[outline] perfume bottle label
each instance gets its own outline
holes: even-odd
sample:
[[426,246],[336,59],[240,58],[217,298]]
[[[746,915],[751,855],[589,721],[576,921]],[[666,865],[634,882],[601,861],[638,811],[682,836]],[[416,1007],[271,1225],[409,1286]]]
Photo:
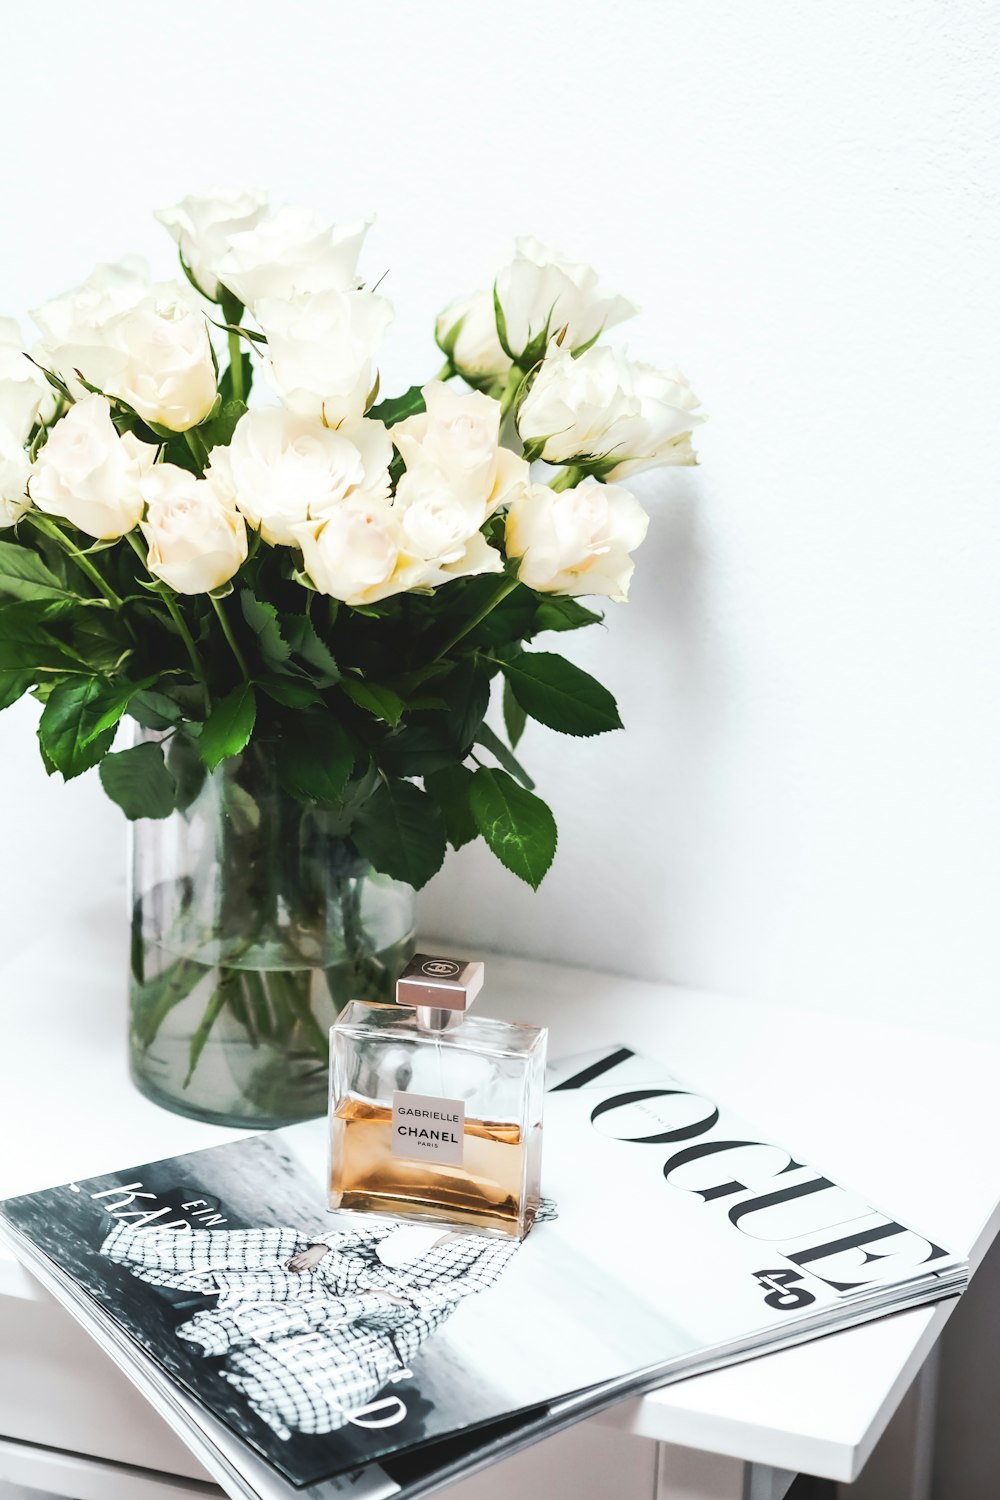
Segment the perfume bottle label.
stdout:
[[462,1165],[464,1152],[465,1101],[396,1091],[393,1096],[391,1136],[391,1153],[395,1156],[434,1162],[444,1165]]

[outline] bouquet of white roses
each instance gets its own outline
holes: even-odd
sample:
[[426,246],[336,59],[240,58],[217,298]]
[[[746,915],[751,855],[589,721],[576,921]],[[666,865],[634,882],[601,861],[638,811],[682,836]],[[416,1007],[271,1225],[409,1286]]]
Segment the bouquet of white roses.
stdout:
[[[230,192],[189,199],[158,216],[177,241],[186,282],[151,283],[140,261],[98,265],[82,285],[33,312],[42,337],[24,354],[16,324],[0,324],[0,709],[30,692],[42,703],[38,734],[45,765],[70,779],[98,765],[103,786],[131,820],[179,817],[213,887],[202,901],[192,871],[158,872],[145,921],[140,890],[133,913],[133,1071],[154,1096],[212,1118],[281,1120],[321,1110],[327,1025],[350,994],[387,995],[412,942],[412,922],[386,935],[369,917],[373,882],[425,884],[453,848],[480,836],[510,871],[537,888],[556,852],[556,822],[514,754],[527,717],[573,737],[619,728],[617,704],[605,688],[558,653],[531,648],[537,637],[601,620],[579,596],[623,600],[648,517],[620,479],[658,464],[690,464],[698,404],[681,373],[636,363],[598,340],[635,309],[599,289],[596,274],[524,238],[491,287],[458,301],[438,317],[435,336],[446,361],[436,378],[380,400],[377,358],[393,309],[356,269],[367,223],[335,227],[296,207],[270,211],[262,193]],[[255,1059],[227,1106],[202,1059],[208,1041],[221,1046],[228,1023]],[[499,684],[506,741],[485,716]],[[140,726],[130,747],[113,748],[124,717]],[[196,831],[198,807],[216,814],[214,834]],[[179,1092],[162,1084],[171,1067],[184,1081]],[[181,1063],[169,1063],[168,1017]]]
[[[578,596],[623,600],[648,517],[620,480],[657,464],[691,464],[698,403],[680,372],[636,363],[599,340],[636,309],[599,289],[596,274],[525,237],[490,287],[456,302],[438,317],[435,336],[446,361],[437,378],[381,400],[376,360],[393,308],[356,270],[367,222],[337,228],[296,207],[269,211],[263,193],[227,192],[190,199],[158,215],[177,242],[187,282],[151,283],[137,259],[97,266],[82,285],[33,312],[42,337],[25,356],[16,324],[3,322],[0,360],[0,699],[3,708],[30,690],[43,704],[38,736],[46,765],[70,779],[98,764],[105,789],[131,818],[166,816],[190,794],[191,778],[265,738],[291,795],[339,811],[357,848],[376,868],[419,887],[440,867],[446,850],[480,834],[511,871],[536,887],[554,857],[555,822],[513,754],[527,715],[566,735],[592,735],[620,727],[613,696],[560,654],[526,649],[541,633],[574,629],[600,619]],[[164,732],[164,741],[111,749],[123,715]],[[508,746],[485,721],[493,684],[501,681]],[[547,481],[532,474],[534,460],[556,468]]]

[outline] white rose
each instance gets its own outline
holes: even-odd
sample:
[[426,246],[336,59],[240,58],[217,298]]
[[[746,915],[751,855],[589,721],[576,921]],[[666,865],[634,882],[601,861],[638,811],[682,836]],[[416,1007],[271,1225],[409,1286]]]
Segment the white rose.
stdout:
[[33,467],[29,482],[30,498],[39,509],[64,518],[84,532],[98,539],[117,538],[132,530],[141,516],[143,503],[139,482],[154,450],[133,437],[120,438],[112,422],[108,400],[98,395],[91,395],[76,403],[54,426]]
[[657,465],[695,464],[696,458],[691,445],[691,430],[705,420],[696,396],[677,368],[662,370],[631,360],[611,348],[595,347],[574,358],[566,349],[552,346],[519,410],[516,423],[522,440],[548,462],[563,463],[581,460],[616,461],[602,472],[615,479]]
[[320,592],[353,606],[373,603],[422,583],[427,570],[426,564],[408,554],[395,509],[387,503],[367,505],[347,500],[332,510],[326,519],[299,523],[292,528],[297,542],[302,547],[305,569]]
[[536,483],[516,498],[506,517],[506,547],[509,556],[520,558],[518,579],[536,591],[572,595],[603,595],[620,602],[625,600],[634,566],[629,555],[645,538],[649,518],[634,496],[623,488],[588,479],[575,488],[558,492]]
[[144,420],[181,433],[207,419],[217,397],[217,379],[206,319],[184,295],[174,297],[162,292],[152,294],[116,320],[108,329],[108,337],[121,354],[121,367],[101,388],[127,402]]
[[512,362],[501,346],[497,333],[493,293],[491,288],[454,301],[439,314],[436,325],[436,339],[442,350],[448,351],[452,362],[462,375],[473,383],[504,377],[510,369]]
[[396,423],[392,430],[392,440],[404,460],[408,472],[433,473],[483,498],[492,488],[496,470],[500,421],[500,403],[479,392],[455,392],[437,380],[422,387],[426,410]]
[[90,384],[106,389],[106,381],[121,370],[120,352],[111,348],[110,328],[121,314],[134,306],[148,294],[150,286],[147,264],[138,256],[128,256],[119,262],[98,264],[81,285],[33,310],[32,317],[42,332],[42,341],[33,352],[41,365],[57,373],[77,398],[86,392],[74,373],[79,370]]
[[273,387],[285,405],[299,414],[318,418],[330,425],[363,414],[374,383],[373,358],[393,314],[390,302],[366,292],[330,290],[285,301],[268,297],[260,300],[254,310],[268,343],[268,373]]
[[168,229],[177,244],[183,260],[201,291],[212,301],[219,301],[218,267],[230,249],[230,239],[234,234],[250,232],[260,221],[267,210],[268,194],[255,190],[220,190],[212,193],[188,196],[175,206],[157,211],[154,217]]
[[148,544],[147,566],[150,574],[163,581],[180,594],[203,594],[228,582],[247,558],[248,547],[245,523],[239,513],[220,496],[211,482],[173,464],[159,463],[142,480],[141,489],[146,508],[140,526]]
[[208,473],[233,501],[252,526],[260,530],[265,542],[290,545],[295,541],[291,528],[295,523],[325,515],[331,508],[348,497],[365,503],[387,500],[392,446],[384,423],[363,419],[333,429],[312,418],[300,417],[282,408],[259,408],[245,414],[237,424],[229,447],[213,449]]
[[421,473],[407,473],[402,476],[397,486],[394,505],[407,551],[425,561],[429,567],[454,576],[467,572],[499,571],[503,565],[501,555],[486,544],[480,530],[485,520],[483,503],[462,491]]
[[[0,376],[0,425],[23,445],[30,433],[45,398],[44,394],[33,381]],[[0,368],[2,368],[2,351],[0,351]]]
[[0,317],[0,424],[23,439],[27,438],[36,420],[41,418],[47,422],[53,417],[56,409],[56,396],[42,372],[24,353],[19,324],[13,319]]
[[351,290],[357,287],[357,258],[371,218],[340,227],[324,223],[313,211],[287,205],[260,221],[254,228],[229,235],[229,249],[216,268],[219,280],[245,305],[257,314],[257,303],[263,298],[286,299],[297,294]]
[[499,446],[500,403],[484,394],[452,391],[441,382],[431,381],[423,389],[426,411],[402,420],[391,429],[391,437],[407,468],[397,488],[397,497],[414,488],[425,489],[436,486],[454,491],[479,508],[477,526],[509,499],[515,487],[528,481],[528,466],[521,457]]
[[507,346],[518,356],[547,328],[553,338],[564,326],[567,330],[564,342],[567,348],[576,349],[588,343],[602,332],[631,316],[638,310],[634,304],[624,298],[599,292],[597,272],[588,264],[572,262],[531,236],[524,236],[515,241],[515,256],[499,273],[496,279],[496,293],[504,314]]
[[396,506],[407,552],[423,560],[427,568],[420,582],[425,586],[433,586],[461,576],[503,571],[503,559],[471,521],[467,506],[453,493],[432,488],[411,497],[405,506]]
[[17,434],[0,423],[0,530],[13,526],[29,507],[27,487],[31,466],[23,443]]

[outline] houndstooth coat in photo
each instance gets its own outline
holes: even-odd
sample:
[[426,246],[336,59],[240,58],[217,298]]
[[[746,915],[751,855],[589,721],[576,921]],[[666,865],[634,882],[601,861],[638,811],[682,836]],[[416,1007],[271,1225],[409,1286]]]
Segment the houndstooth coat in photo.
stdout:
[[[403,1265],[385,1263],[378,1252],[409,1229],[384,1221],[353,1230],[306,1237],[291,1228],[263,1227],[244,1230],[184,1231],[117,1225],[103,1243],[101,1252],[148,1284],[216,1297],[215,1305],[198,1312],[176,1330],[179,1337],[199,1346],[205,1357],[225,1356],[225,1375],[280,1437],[331,1432],[343,1426],[388,1384],[403,1377],[423,1342],[463,1299],[495,1284],[519,1243],[475,1234],[440,1231]],[[295,1273],[286,1265],[291,1256],[320,1243],[329,1249],[313,1270]]]

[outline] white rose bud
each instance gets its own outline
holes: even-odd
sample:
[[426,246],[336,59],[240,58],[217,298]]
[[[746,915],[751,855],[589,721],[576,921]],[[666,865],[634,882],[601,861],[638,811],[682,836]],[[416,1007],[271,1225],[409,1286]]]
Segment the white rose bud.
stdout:
[[246,525],[239,513],[220,496],[211,482],[175,465],[160,462],[142,481],[141,488],[146,507],[140,526],[148,544],[147,566],[151,575],[162,580],[178,594],[200,594],[220,587],[231,579],[248,556]]
[[220,190],[212,193],[188,196],[175,206],[157,211],[154,217],[167,228],[177,244],[181,257],[201,291],[212,301],[219,301],[221,289],[218,274],[219,265],[230,249],[232,235],[253,230],[267,211],[267,192],[252,190]]
[[0,424],[0,530],[13,526],[29,507],[27,487],[30,470],[28,455],[20,438],[6,426]]
[[217,398],[217,380],[206,318],[184,297],[152,295],[118,319],[109,331],[122,355],[123,363],[119,375],[101,389],[126,401],[144,420],[180,433],[206,420]]
[[298,294],[354,290],[357,286],[357,258],[371,218],[340,227],[327,224],[310,210],[287,205],[259,222],[254,228],[229,235],[229,249],[217,265],[218,279],[245,305],[257,314],[257,304],[262,298],[287,299]]
[[506,517],[506,546],[508,555],[521,559],[517,575],[524,584],[540,592],[573,595],[602,595],[619,602],[626,601],[633,565],[629,554],[645,539],[649,518],[634,496],[626,489],[589,479],[573,489],[556,492],[544,484],[533,484],[516,498]]
[[208,474],[229,497],[268,543],[294,545],[293,524],[324,516],[334,506],[348,498],[364,503],[385,501],[390,493],[388,467],[392,457],[392,445],[384,423],[363,419],[333,429],[312,418],[298,416],[283,408],[260,408],[246,413],[237,424],[229,447],[213,449]]
[[501,346],[497,333],[493,293],[491,288],[454,301],[439,314],[436,324],[436,339],[439,346],[448,355],[456,369],[472,384],[503,378],[511,368],[512,362]]
[[519,434],[529,449],[550,463],[597,462],[606,477],[617,478],[659,465],[689,465],[697,462],[691,443],[691,430],[705,420],[697,398],[678,369],[661,370],[629,359],[612,348],[595,347],[574,358],[565,348],[550,347],[534,382],[519,409],[517,420]]
[[76,403],[54,426],[33,467],[29,482],[30,498],[39,509],[61,517],[96,539],[113,539],[124,535],[135,527],[144,508],[139,482],[155,450],[132,437],[120,438],[111,419],[109,402],[103,396],[91,395]]
[[515,241],[515,256],[496,277],[496,294],[504,314],[507,347],[520,356],[530,344],[547,330],[552,338],[565,328],[564,344],[567,349],[579,349],[611,327],[633,315],[639,309],[625,298],[599,292],[597,271],[585,263],[574,263],[529,235]]
[[421,583],[427,571],[426,564],[408,554],[395,510],[389,503],[365,505],[348,500],[335,508],[326,519],[301,523],[293,527],[296,540],[302,549],[305,569],[315,586],[320,592],[353,606],[373,603]]
[[333,427],[346,418],[363,416],[375,380],[373,359],[392,316],[392,305],[383,298],[364,292],[330,290],[285,301],[265,297],[257,303],[255,313],[268,342],[268,372],[271,384],[285,405],[300,415],[318,418]]
[[116,263],[103,263],[96,266],[81,285],[33,310],[32,317],[42,332],[42,341],[33,352],[41,365],[57,373],[77,399],[87,393],[75,374],[78,370],[90,384],[103,389],[120,374],[122,363],[120,352],[115,348],[111,330],[119,317],[149,294],[150,284],[146,263],[138,256],[128,256]]

